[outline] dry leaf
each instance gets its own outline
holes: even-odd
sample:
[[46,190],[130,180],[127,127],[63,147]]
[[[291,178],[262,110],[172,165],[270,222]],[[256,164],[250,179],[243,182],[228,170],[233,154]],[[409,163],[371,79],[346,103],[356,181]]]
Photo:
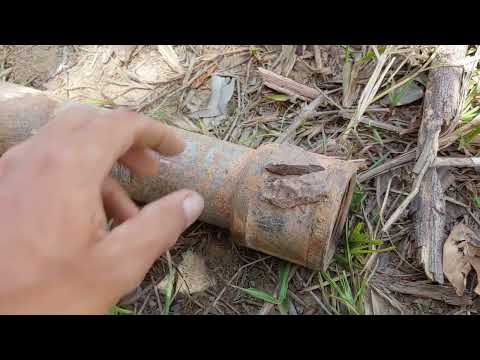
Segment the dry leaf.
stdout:
[[158,51],[167,64],[169,65],[172,70],[180,74],[184,74],[184,69],[180,63],[177,55],[175,51],[171,45],[158,45]]
[[[476,294],[480,295],[480,257],[476,256],[478,257],[469,257],[469,261],[471,265],[474,269],[477,275],[477,285],[474,291],[475,291]],[[478,253],[478,248],[477,251]]]
[[399,106],[410,104],[423,98],[424,94],[424,90],[418,85],[413,81],[395,90],[388,96],[384,97],[381,101],[384,105]]
[[219,66],[215,63],[210,64],[204,72],[204,73],[194,80],[191,84],[191,88],[196,89],[200,87],[217,69],[218,67]]
[[477,274],[477,285],[475,292],[480,295],[480,285],[478,285],[480,278],[480,249],[476,235],[470,228],[463,224],[457,224],[452,230],[444,245],[443,262],[444,274],[450,282],[455,288],[458,296],[463,296],[466,285],[468,275],[473,268]]
[[121,62],[125,63],[126,62],[130,59],[131,55],[135,49],[137,45],[111,45],[110,48],[114,52]]
[[129,77],[141,84],[157,84],[168,79],[172,79],[179,74],[172,69],[171,65],[159,52],[146,49],[147,50],[139,52],[132,60],[128,68]]
[[[184,294],[192,294],[204,291],[214,284],[214,279],[209,276],[208,273],[204,258],[196,254],[189,250],[183,255],[183,259],[178,267],[178,271],[176,291]],[[168,274],[157,286],[161,291],[165,291],[168,283]]]
[[[52,94],[61,98],[67,98],[71,100],[99,104],[107,100],[111,101],[118,105],[136,107],[148,99],[152,93],[153,85],[165,82],[179,76],[177,72],[174,72],[161,56],[159,52],[148,47],[137,46],[137,50],[132,48],[135,46],[85,46],[75,54],[75,61],[69,60],[65,68],[44,85]],[[116,51],[111,61],[107,61],[107,57]],[[121,64],[122,59],[129,59]]]
[[263,200],[284,209],[317,202],[325,198],[327,194],[325,183],[328,183],[328,173],[326,176],[323,171],[312,172],[304,175],[270,176],[265,179],[261,190],[260,197]]
[[373,315],[399,315],[404,313],[400,303],[392,297],[384,293],[382,297],[378,292],[370,289],[372,311]]

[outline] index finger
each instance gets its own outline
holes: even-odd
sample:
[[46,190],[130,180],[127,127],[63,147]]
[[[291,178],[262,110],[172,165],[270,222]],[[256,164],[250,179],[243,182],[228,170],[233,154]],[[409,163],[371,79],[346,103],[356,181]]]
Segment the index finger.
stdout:
[[133,147],[144,148],[149,148],[167,156],[178,154],[184,150],[185,145],[183,140],[173,128],[163,124],[148,117],[134,112],[122,110],[113,110],[102,114],[97,121],[91,122],[91,130],[95,132],[95,137],[101,143],[107,143],[111,145],[110,149],[112,158],[116,160],[128,150]]
[[86,121],[83,126],[73,128],[80,143],[88,147],[88,152],[81,152],[88,157],[88,161],[92,164],[94,173],[99,174],[102,181],[110,171],[114,163],[131,148],[149,148],[167,156],[177,154],[183,151],[185,145],[183,140],[172,127],[167,126],[143,115],[123,110],[93,111],[84,107],[70,107],[56,114],[60,117],[68,117],[71,123]]

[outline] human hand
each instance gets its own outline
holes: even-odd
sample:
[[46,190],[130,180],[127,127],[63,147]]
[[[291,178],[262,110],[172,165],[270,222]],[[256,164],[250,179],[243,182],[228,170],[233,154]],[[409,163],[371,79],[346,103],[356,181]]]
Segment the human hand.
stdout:
[[[124,295],[138,286],[155,260],[175,243],[182,231],[196,220],[203,209],[203,198],[191,190],[177,191],[144,207],[140,211],[118,182],[110,176],[111,168],[117,160],[139,176],[152,176],[158,171],[158,165],[151,153],[153,149],[164,155],[175,155],[183,150],[184,144],[172,129],[138,114],[122,111],[100,111],[80,104],[63,109],[33,137],[7,151],[0,159],[0,313],[84,313],[103,314]],[[107,215],[115,220],[116,226],[110,233],[107,228]]]

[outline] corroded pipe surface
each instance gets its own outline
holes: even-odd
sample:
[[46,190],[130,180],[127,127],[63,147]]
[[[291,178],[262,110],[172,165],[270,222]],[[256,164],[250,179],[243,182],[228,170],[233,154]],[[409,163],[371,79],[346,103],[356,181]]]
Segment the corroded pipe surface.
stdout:
[[[356,164],[305,151],[297,146],[272,144],[262,145],[256,150],[178,129],[187,142],[187,147],[182,154],[172,157],[158,156],[161,165],[158,175],[147,178],[134,177],[125,167],[115,166],[112,172],[136,201],[146,203],[178,189],[185,188],[195,189],[205,197],[205,209],[200,220],[231,230],[232,239],[239,244],[313,269],[324,270],[330,262],[345,221],[351,199],[356,169]],[[51,118],[63,101],[39,91],[6,83],[0,83],[0,155],[12,146],[26,139]]]

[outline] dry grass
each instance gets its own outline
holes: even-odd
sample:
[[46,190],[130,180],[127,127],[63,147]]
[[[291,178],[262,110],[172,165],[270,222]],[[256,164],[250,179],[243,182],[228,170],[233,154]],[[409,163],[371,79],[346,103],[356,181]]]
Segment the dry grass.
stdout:
[[[122,66],[112,57],[112,64],[108,71],[116,79],[117,89],[96,88],[87,93],[91,100],[108,101],[109,106],[127,105],[167,123],[254,148],[264,143],[279,141],[290,128],[292,143],[311,151],[345,159],[366,159],[367,171],[392,162],[416,147],[422,100],[396,107],[414,80],[422,88],[425,84],[425,76],[436,53],[435,46],[199,46],[179,45],[170,47],[138,49],[131,62],[135,64],[138,73],[130,73],[130,66]],[[399,218],[388,233],[380,231],[384,224],[409,192],[412,180],[409,162],[393,168],[389,174],[380,173],[357,185],[342,243],[335,261],[326,273],[318,273],[299,267],[287,268],[283,261],[246,249],[237,248],[228,238],[227,232],[205,224],[196,224],[185,233],[168,258],[160,259],[148,275],[136,298],[123,305],[134,313],[153,314],[171,313],[176,314],[361,314],[368,313],[364,303],[371,300],[369,282],[377,269],[385,269],[384,258],[411,277],[422,279],[422,274],[416,263],[412,239],[413,225],[407,213]],[[448,207],[450,224],[462,220],[473,227],[478,226],[472,218],[480,218],[480,192],[477,173],[472,169],[451,169],[447,177],[452,184],[445,193],[451,200]],[[216,279],[215,284],[201,293],[189,295],[161,291],[156,287],[165,277],[176,272],[183,255],[188,250],[205,257],[208,274]],[[320,91],[325,96],[315,112],[291,128],[306,103],[298,98],[277,93],[264,86],[257,70],[259,66]],[[237,81],[225,120],[211,128],[202,120],[192,116],[193,112],[207,103],[210,92],[208,79],[214,73],[231,76]],[[479,71],[474,69],[471,79],[466,79],[464,122],[470,121],[480,113]],[[473,156],[479,152],[474,138],[480,131],[476,127],[444,151],[442,155]],[[407,313],[424,312],[424,304],[411,297],[390,293],[379,288],[376,294]],[[162,64],[162,74],[143,82],[137,74],[149,75],[142,70],[142,61],[150,61],[154,55],[155,64]],[[90,51],[87,60],[83,59],[82,71],[91,70],[96,62],[94,48],[76,48],[77,55]],[[65,90],[66,73],[79,74],[79,68],[73,68],[58,75],[50,85]],[[450,307],[437,301],[432,308],[438,313],[453,312]],[[5,77],[5,68],[0,61],[0,76]],[[77,88],[77,95],[87,94]],[[103,46],[95,51],[107,52]]]

